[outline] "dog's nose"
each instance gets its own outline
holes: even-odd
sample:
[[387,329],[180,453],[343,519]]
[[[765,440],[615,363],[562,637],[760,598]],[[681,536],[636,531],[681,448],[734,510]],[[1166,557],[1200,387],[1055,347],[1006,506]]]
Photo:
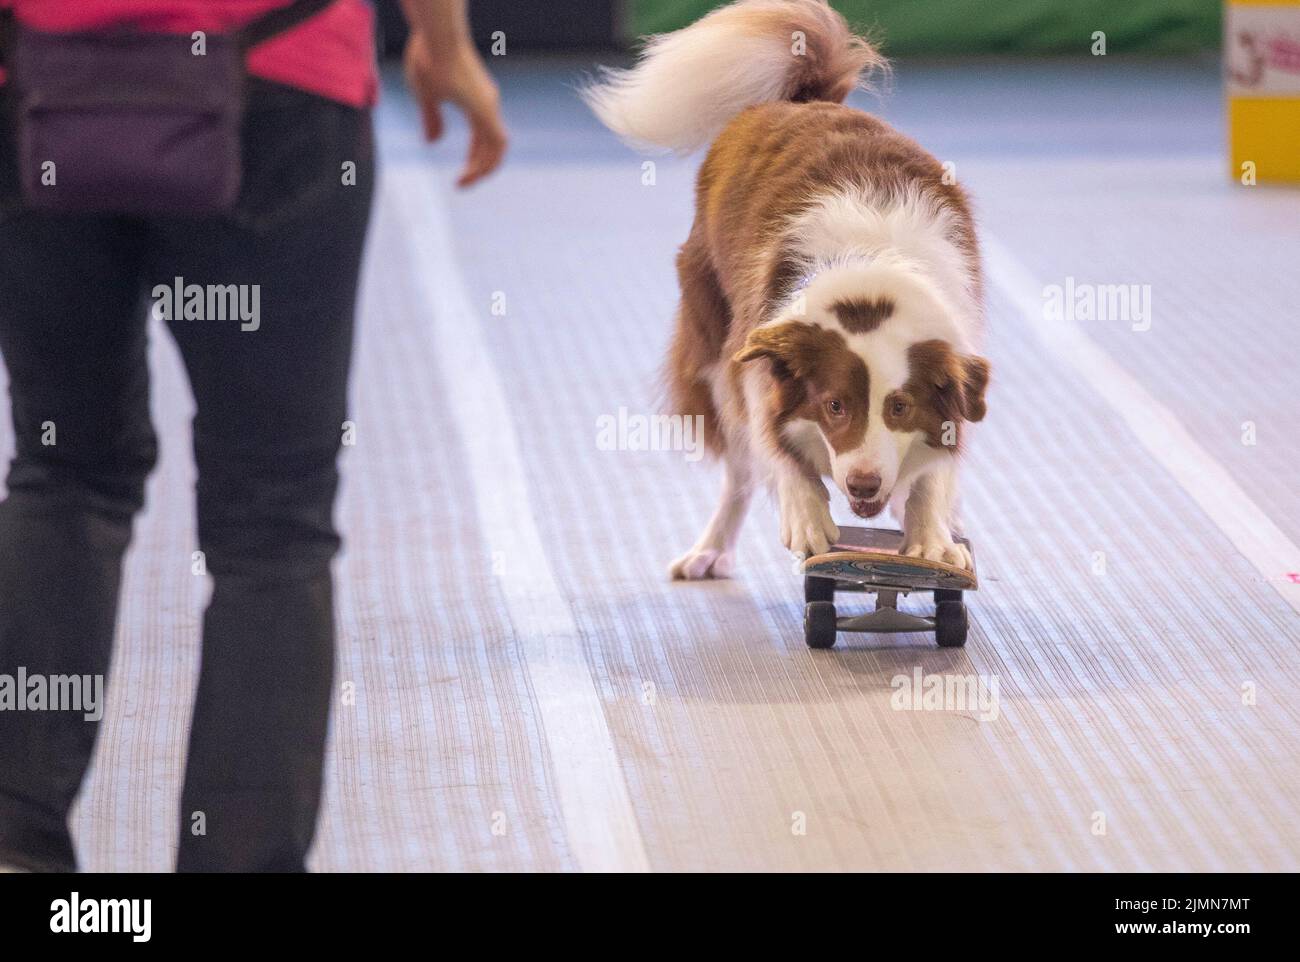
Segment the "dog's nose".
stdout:
[[881,485],[881,478],[879,472],[870,472],[852,471],[847,478],[847,486],[850,496],[857,499],[871,500],[879,493]]

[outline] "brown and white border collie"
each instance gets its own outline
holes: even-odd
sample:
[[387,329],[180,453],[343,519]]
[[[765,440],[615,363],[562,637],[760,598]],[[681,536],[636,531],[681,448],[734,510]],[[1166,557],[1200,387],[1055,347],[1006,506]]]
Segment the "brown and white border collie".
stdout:
[[970,567],[971,558],[952,538],[963,423],[983,419],[990,365],[974,353],[982,321],[981,277],[974,226],[965,195],[936,158],[877,118],[840,104],[868,72],[886,67],[880,55],[821,0],[746,0],[718,9],[684,30],[651,38],[633,69],[608,71],[582,94],[603,123],[633,145],[685,153],[713,141],[698,175],[694,226],[677,259],[681,296],[666,377],[676,414],[705,416],[705,442],[726,466],[721,504],[694,546],[670,566],[673,578],[698,579],[730,575],[738,533],[754,486],[766,480],[779,501],[782,542],[803,556],[823,552],[838,536],[822,477],[832,478],[858,517],[873,518],[888,505],[903,521],[905,554]]

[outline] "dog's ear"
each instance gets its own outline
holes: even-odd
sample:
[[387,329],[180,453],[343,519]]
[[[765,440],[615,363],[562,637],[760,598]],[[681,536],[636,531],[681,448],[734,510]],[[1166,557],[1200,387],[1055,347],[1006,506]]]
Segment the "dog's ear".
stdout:
[[742,349],[734,355],[732,360],[736,363],[744,363],[760,358],[770,358],[773,362],[773,372],[779,377],[804,377],[810,374],[815,361],[816,349],[814,338],[816,331],[813,325],[800,322],[789,322],[761,326],[751,331]]
[[990,364],[985,358],[973,355],[959,355],[961,371],[961,389],[963,416],[968,420],[974,422],[982,421],[986,414],[985,393],[988,385],[990,374]]
[[955,352],[947,341],[935,339],[914,344],[909,351],[909,361],[913,369],[933,391],[934,406],[945,420],[981,421],[987,413],[984,395],[989,381],[990,363],[982,357]]

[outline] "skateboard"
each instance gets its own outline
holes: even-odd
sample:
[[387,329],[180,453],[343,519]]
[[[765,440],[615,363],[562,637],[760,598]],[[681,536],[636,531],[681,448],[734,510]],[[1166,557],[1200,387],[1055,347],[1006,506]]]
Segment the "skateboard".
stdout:
[[[834,646],[839,632],[933,632],[940,647],[961,647],[966,643],[968,620],[962,592],[978,588],[975,571],[925,559],[901,556],[902,531],[857,527],[840,527],[840,539],[826,552],[809,558],[804,562],[805,640],[810,648],[828,649]],[[875,610],[852,617],[839,617],[834,602],[836,592],[856,591],[876,594]],[[897,597],[915,591],[932,591],[936,607],[933,617],[897,611]],[[955,540],[965,546],[974,553],[969,541],[961,537]]]

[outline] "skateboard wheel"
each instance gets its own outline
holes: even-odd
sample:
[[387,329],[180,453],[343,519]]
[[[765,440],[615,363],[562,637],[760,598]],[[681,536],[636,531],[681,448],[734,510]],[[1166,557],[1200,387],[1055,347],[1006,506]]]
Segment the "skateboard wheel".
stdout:
[[837,638],[836,609],[832,602],[819,600],[808,603],[805,608],[805,640],[808,647],[816,649],[828,649],[833,647]]
[[833,602],[835,594],[835,581],[831,579],[805,575],[804,580],[804,595],[806,603],[819,602]]
[[968,620],[966,607],[961,601],[945,601],[937,602],[935,617],[935,633],[937,644],[941,647],[962,647],[966,643],[968,628]]

